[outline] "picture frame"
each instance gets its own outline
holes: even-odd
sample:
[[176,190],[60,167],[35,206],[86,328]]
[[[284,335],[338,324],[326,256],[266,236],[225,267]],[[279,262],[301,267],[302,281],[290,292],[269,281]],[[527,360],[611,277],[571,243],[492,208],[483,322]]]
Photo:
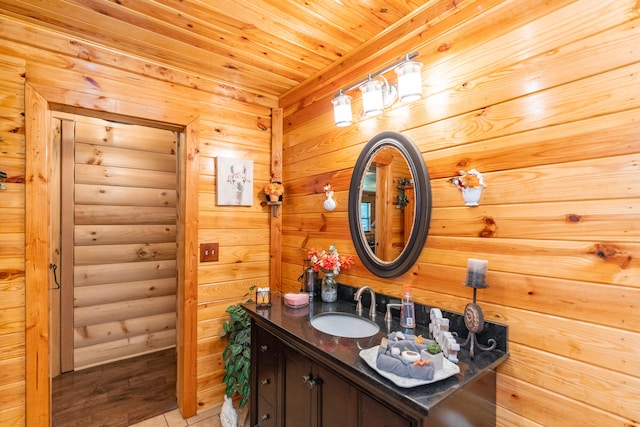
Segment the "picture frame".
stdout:
[[217,157],[216,162],[216,170],[217,178],[216,182],[217,198],[217,205],[224,206],[252,206],[253,202],[253,161],[249,159],[240,159]]

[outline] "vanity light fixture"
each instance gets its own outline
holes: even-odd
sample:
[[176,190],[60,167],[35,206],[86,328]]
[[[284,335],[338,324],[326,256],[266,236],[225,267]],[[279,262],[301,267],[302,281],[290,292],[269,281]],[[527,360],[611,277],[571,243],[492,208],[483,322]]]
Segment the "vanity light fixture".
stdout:
[[334,121],[336,126],[341,127],[350,126],[352,123],[352,116],[351,103],[352,97],[348,95],[343,94],[342,89],[332,100],[334,108]]
[[[422,97],[421,63],[413,60],[418,54],[407,54],[405,58],[375,73],[369,74],[367,78],[339,91],[332,101],[334,108],[334,121],[336,126],[343,127],[351,125],[353,121],[351,106],[352,97],[344,93],[359,87],[362,93],[363,115],[367,117],[372,117],[380,114],[399,98],[401,102],[414,102]],[[398,85],[390,84],[382,74],[394,69],[398,77]]]

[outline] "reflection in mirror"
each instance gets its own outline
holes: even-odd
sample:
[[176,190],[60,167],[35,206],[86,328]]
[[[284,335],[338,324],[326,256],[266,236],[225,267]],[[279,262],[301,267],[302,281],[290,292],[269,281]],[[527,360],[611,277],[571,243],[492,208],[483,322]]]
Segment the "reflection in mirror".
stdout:
[[415,262],[423,247],[428,230],[431,208],[431,194],[427,170],[421,155],[411,140],[398,133],[392,132],[385,132],[376,136],[366,145],[357,162],[351,182],[349,198],[349,219],[352,238],[359,256],[370,271],[382,277],[394,277],[403,273]]
[[378,152],[374,153],[367,168],[362,187],[360,216],[363,227],[364,238],[372,255],[383,261],[392,261],[398,258],[404,249],[412,229],[415,205],[413,198],[412,176],[407,161],[401,152],[392,146],[383,146]]

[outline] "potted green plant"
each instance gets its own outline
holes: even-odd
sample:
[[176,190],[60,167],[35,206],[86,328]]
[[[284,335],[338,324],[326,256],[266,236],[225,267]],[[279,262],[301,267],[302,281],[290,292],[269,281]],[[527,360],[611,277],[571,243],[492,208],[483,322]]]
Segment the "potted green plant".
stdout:
[[250,392],[250,382],[249,384],[250,370],[251,338],[251,322],[249,316],[240,303],[227,307],[226,311],[230,316],[223,326],[224,330],[221,334],[221,338],[227,338],[228,342],[222,354],[225,365],[226,373],[222,381],[226,383],[226,395],[231,398],[238,394],[240,397],[239,407],[244,407],[248,401]]

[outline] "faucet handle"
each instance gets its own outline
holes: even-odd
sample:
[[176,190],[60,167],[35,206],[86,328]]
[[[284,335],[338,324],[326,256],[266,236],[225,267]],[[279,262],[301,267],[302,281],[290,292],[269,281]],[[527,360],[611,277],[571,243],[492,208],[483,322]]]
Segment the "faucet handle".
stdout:
[[359,316],[363,315],[362,314],[362,303],[360,299],[357,299],[356,310],[357,311]]
[[390,310],[392,308],[401,308],[402,304],[398,303],[388,303],[386,306],[386,312],[384,320],[390,323],[392,319],[391,313]]

